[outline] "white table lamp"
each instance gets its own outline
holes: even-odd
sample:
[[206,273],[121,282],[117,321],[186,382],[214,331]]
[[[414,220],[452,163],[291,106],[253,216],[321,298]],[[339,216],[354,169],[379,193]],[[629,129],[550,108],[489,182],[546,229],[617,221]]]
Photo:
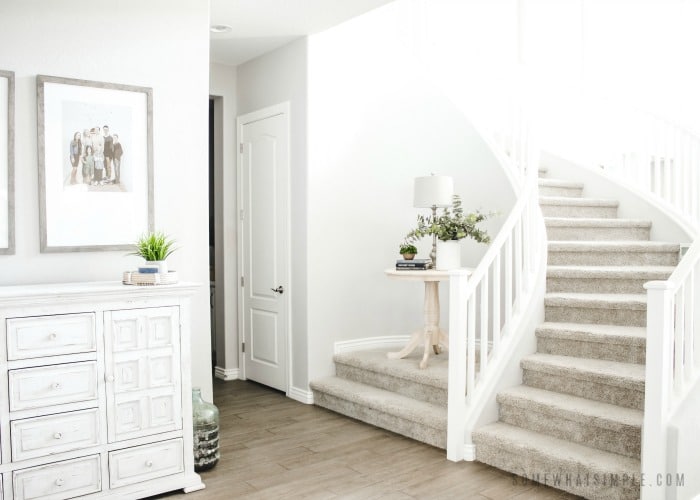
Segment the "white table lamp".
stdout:
[[[416,177],[414,184],[414,207],[419,208],[432,208],[432,220],[436,220],[436,211],[438,207],[448,207],[452,205],[452,199],[454,190],[453,185],[453,179],[448,176],[444,176],[430,175],[432,176]],[[433,246],[430,255],[434,269],[436,262],[436,243],[437,237],[433,234]]]

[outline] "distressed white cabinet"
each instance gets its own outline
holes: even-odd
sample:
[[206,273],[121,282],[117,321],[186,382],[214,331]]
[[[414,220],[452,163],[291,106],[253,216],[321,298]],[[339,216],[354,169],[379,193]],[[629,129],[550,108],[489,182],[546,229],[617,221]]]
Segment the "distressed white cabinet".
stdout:
[[198,291],[198,285],[189,283],[146,287],[127,286],[117,282],[100,282],[0,287],[0,499],[141,498],[176,489],[194,491],[204,487],[193,465],[190,361],[190,296]]

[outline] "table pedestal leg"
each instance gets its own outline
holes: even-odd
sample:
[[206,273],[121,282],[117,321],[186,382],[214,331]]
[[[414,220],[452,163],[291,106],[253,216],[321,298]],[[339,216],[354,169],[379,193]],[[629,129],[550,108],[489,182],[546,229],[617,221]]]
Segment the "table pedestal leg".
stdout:
[[423,329],[413,333],[409,342],[401,351],[387,353],[387,358],[392,359],[403,358],[415,350],[422,340],[424,347],[423,357],[419,365],[421,369],[426,368],[431,346],[431,344],[436,355],[441,352],[440,343],[446,341],[447,336],[444,330],[440,329],[439,324],[440,314],[438,282],[434,281],[425,281],[425,287],[424,310],[424,324]]

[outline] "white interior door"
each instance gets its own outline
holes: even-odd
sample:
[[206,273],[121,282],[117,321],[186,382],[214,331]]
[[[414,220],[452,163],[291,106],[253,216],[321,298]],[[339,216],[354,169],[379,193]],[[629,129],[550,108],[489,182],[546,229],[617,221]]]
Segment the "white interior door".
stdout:
[[288,198],[289,168],[289,120],[288,105],[279,105],[238,117],[240,182],[241,236],[241,282],[244,374],[247,378],[287,392],[289,283],[288,278],[289,220]]

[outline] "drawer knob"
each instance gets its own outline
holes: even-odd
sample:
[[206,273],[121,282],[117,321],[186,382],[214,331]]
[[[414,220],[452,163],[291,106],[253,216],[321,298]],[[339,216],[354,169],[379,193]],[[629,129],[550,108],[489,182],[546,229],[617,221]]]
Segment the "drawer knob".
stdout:
[[57,338],[57,334],[53,332],[49,334],[49,340],[56,340]]
[[62,434],[61,432],[58,432],[54,433],[54,437],[57,441],[58,440],[62,439]]
[[151,467],[153,466],[153,462],[151,460],[147,460],[145,463],[146,467],[150,468]]
[[55,482],[56,486],[60,486],[59,487],[63,486],[65,482],[63,478],[57,478]]
[[106,375],[105,378],[107,382],[113,382],[115,379],[114,375]]
[[61,383],[59,382],[55,382],[52,384],[52,388],[57,390],[61,388]]

